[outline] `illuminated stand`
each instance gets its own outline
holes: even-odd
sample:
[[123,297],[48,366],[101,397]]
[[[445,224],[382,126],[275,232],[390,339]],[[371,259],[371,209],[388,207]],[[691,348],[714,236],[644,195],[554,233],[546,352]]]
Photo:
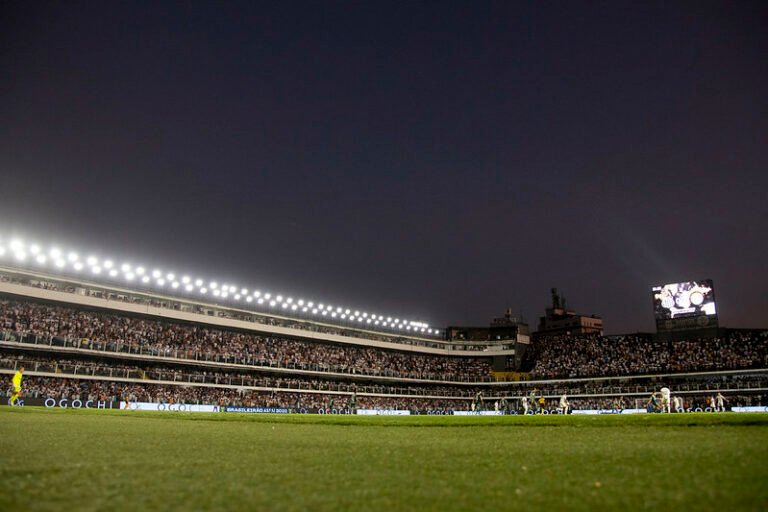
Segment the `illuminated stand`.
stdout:
[[657,339],[664,341],[671,341],[694,338],[717,337],[719,330],[719,325],[715,300],[713,283],[710,278],[701,280],[666,284],[652,288],[654,312],[656,323]]
[[285,294],[267,292],[238,285],[204,278],[92,254],[84,256],[77,250],[65,249],[59,246],[45,246],[16,237],[8,237],[0,234],[0,268],[19,269],[47,275],[90,281],[111,286],[118,286],[142,292],[158,293],[187,299],[192,298],[218,305],[222,305],[289,317],[319,321],[346,327],[372,330],[408,336],[426,336],[440,339],[444,333],[424,322],[372,313],[349,307],[335,306],[319,301],[292,297]]

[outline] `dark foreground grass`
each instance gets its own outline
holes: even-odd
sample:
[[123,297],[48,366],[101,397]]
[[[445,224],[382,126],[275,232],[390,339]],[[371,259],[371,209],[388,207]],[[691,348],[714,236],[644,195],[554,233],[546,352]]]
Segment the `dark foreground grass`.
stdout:
[[373,417],[271,416],[220,414],[151,413],[135,411],[96,411],[0,407],[0,510],[388,510],[552,510],[768,510],[768,414],[598,416],[586,417]]

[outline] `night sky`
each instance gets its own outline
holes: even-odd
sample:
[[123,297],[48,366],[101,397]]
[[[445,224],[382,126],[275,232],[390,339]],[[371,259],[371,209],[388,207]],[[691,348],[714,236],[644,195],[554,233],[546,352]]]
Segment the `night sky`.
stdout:
[[768,5],[764,2],[284,2],[1,2],[0,12],[0,236],[13,232],[41,241],[51,240],[268,290],[425,321],[433,325],[484,325],[510,307],[533,326],[550,301],[549,288],[558,287],[576,311],[603,316],[608,334],[654,330],[651,285],[712,277],[722,326],[768,327]]

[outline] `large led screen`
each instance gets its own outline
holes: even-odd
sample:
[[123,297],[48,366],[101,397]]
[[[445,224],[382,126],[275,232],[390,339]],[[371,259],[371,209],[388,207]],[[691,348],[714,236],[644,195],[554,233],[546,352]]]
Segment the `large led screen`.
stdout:
[[654,311],[656,319],[669,319],[710,315],[716,315],[716,311],[712,279],[669,284],[653,287],[654,305]]

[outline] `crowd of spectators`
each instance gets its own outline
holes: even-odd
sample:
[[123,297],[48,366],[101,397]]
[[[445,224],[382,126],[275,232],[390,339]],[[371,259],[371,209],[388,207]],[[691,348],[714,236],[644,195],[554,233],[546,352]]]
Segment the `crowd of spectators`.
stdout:
[[569,378],[702,371],[728,370],[743,368],[768,368],[768,331],[757,333],[735,332],[724,338],[707,338],[679,341],[657,341],[648,337],[638,336],[563,335],[542,337],[534,342],[527,355],[535,361],[531,374],[534,379]]
[[[163,385],[144,383],[129,383],[59,378],[30,377],[24,381],[24,397],[113,402],[123,401],[174,404],[203,404],[207,405],[286,408],[298,411],[302,409],[315,410],[373,409],[425,411],[473,411],[473,400],[468,398],[446,398],[360,395],[356,393],[291,392],[274,390],[269,391],[208,387]],[[570,398],[571,410],[596,409],[620,410],[645,407],[650,395],[633,395],[635,396],[591,397]],[[763,393],[728,394],[728,406],[765,405]],[[683,395],[683,409],[708,408],[711,394],[702,393]],[[484,400],[479,410],[505,410],[499,398]],[[522,403],[518,397],[507,400],[506,412],[514,413],[523,412]],[[559,405],[559,399],[549,397],[539,408],[551,412],[556,411]]]
[[0,329],[17,336],[32,335],[52,338],[54,343],[74,342],[77,346],[99,350],[119,351],[188,359],[219,360],[259,366],[273,366],[418,379],[478,381],[490,380],[490,358],[435,355],[353,345],[342,345],[263,335],[242,331],[219,329],[199,324],[187,324],[44,304],[34,302],[3,299],[0,303]]

